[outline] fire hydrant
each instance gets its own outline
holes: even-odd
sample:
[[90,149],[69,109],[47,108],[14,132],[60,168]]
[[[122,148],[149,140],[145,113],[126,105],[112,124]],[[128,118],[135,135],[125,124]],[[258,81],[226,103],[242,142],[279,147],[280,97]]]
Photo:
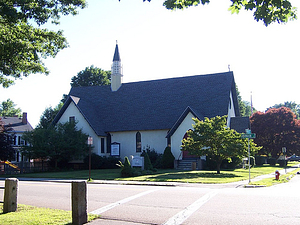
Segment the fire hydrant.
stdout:
[[279,178],[280,174],[278,170],[276,170],[275,173],[275,179],[278,180],[279,180]]

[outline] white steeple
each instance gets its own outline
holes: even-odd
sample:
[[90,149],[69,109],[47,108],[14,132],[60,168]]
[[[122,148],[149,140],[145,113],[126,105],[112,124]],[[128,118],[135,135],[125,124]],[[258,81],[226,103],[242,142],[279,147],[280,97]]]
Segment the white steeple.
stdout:
[[112,91],[116,91],[121,87],[123,78],[122,72],[122,68],[120,56],[119,54],[118,43],[116,42],[115,52],[114,53],[113,62],[111,70],[111,89]]

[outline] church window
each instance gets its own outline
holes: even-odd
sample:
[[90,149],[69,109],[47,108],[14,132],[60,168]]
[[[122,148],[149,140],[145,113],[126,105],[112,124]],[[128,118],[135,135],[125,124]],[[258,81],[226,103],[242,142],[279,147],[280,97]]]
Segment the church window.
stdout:
[[69,119],[70,124],[71,123],[75,123],[75,116],[70,116]]
[[136,134],[136,152],[141,152],[141,134],[142,133],[138,132]]
[[111,135],[109,132],[107,135],[107,153],[110,153],[111,151]]
[[101,153],[105,153],[104,146],[104,138],[101,138]]

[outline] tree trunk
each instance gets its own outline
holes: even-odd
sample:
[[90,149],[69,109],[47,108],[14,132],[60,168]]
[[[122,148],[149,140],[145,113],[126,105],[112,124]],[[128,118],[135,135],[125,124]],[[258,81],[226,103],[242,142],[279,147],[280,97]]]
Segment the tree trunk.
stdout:
[[217,162],[217,174],[220,174],[220,171],[221,163]]

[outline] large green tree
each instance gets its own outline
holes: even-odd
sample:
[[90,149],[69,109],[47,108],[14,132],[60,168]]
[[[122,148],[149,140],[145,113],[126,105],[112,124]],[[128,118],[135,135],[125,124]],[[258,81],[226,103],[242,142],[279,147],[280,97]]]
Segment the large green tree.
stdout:
[[11,129],[12,128],[6,127],[5,127],[0,117],[0,161],[12,160],[14,156],[13,141],[14,134]]
[[[212,161],[216,162],[217,168],[217,172],[219,175],[222,161],[225,160],[231,161],[232,157],[236,157],[240,158],[246,156],[247,156],[247,143],[245,139],[241,139],[241,135],[234,130],[227,127],[227,116],[219,117],[221,116],[217,116],[210,119],[206,118],[202,121],[194,118],[195,124],[193,125],[193,129],[188,131],[188,138],[183,140],[182,149],[184,151],[188,151],[192,155],[202,156],[205,155],[209,157]],[[251,147],[253,153],[259,149],[251,142],[252,148]]]
[[250,119],[252,132],[256,134],[255,143],[264,147],[260,150],[260,154],[270,155],[276,159],[282,152],[282,147],[286,147],[288,155],[295,154],[300,154],[300,121],[296,119],[295,115],[290,109],[285,107],[279,108],[270,108],[266,113],[258,112],[254,113]]
[[44,159],[48,159],[53,160],[56,170],[60,161],[68,161],[73,159],[84,158],[88,150],[87,139],[88,135],[77,129],[75,122],[68,122],[63,124],[59,123],[55,126],[50,126],[46,128],[37,128],[34,130],[29,132],[25,132],[22,137],[26,141],[31,144],[28,146],[22,146],[22,153],[30,158],[37,159],[37,158]]
[[0,116],[4,116],[9,117],[18,116],[20,117],[22,113],[21,109],[19,108],[14,108],[16,107],[16,103],[15,105],[14,103],[11,99],[7,99],[5,102],[4,100],[0,106]]
[[62,107],[63,106],[63,102],[61,102],[54,108],[50,107],[46,108],[40,118],[40,121],[37,127],[38,128],[47,128],[51,126],[53,120],[59,111]]
[[[267,26],[274,22],[285,23],[289,21],[297,18],[296,13],[296,8],[292,6],[291,2],[287,0],[231,0],[231,4],[229,10],[233,13],[239,13],[241,9],[254,11],[253,16],[256,21],[262,21]],[[182,9],[187,8],[193,6],[197,6],[200,4],[204,5],[210,3],[210,0],[164,0],[164,6],[168,9]]]
[[71,80],[71,85],[72,87],[89,86],[97,86],[108,85],[110,84],[111,72],[112,71],[105,71],[92,65],[92,66],[86,68],[78,73],[77,76],[73,76]]
[[84,0],[1,0],[0,3],[0,83],[4,87],[8,87],[15,82],[11,78],[16,79],[34,73],[39,73],[48,74],[49,72],[42,61],[42,59],[50,56],[55,57],[58,52],[68,46],[66,38],[63,35],[62,31],[52,31],[39,27],[49,21],[58,25],[61,15],[77,14],[77,8],[84,8],[86,5]]

